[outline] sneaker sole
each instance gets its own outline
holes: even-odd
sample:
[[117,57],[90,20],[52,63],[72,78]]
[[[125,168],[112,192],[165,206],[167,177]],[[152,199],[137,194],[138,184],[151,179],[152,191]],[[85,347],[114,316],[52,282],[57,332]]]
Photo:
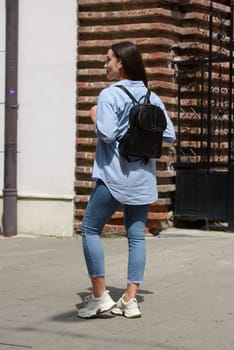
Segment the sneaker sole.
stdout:
[[87,315],[82,315],[78,313],[78,315],[77,316],[81,318],[89,319],[94,317],[100,314],[110,311],[115,307],[116,307],[116,304],[112,304],[110,307],[103,309],[101,308],[96,311],[96,313],[94,313]]
[[139,318],[143,315],[139,314],[131,315],[126,315],[124,312],[123,315],[125,318],[129,318],[133,319],[134,318]]
[[124,316],[126,318],[140,318],[142,316],[140,312],[140,314],[127,315],[124,311],[118,310],[120,311],[116,311],[112,310],[111,313],[116,316]]
[[121,316],[123,316],[123,312],[120,310],[113,310],[110,312],[114,315]]
[[116,307],[116,303],[112,304],[111,306],[106,309],[100,309],[99,308],[98,313],[95,314],[101,314],[105,312],[111,311],[112,309]]

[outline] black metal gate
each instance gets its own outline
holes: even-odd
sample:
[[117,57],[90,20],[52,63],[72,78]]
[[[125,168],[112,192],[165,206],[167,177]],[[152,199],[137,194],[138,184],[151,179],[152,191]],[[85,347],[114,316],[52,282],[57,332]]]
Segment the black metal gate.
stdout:
[[230,12],[216,12],[211,1],[208,28],[208,57],[204,57],[174,62],[178,72],[178,118],[177,149],[177,161],[174,165],[176,172],[175,220],[204,220],[206,228],[213,226],[224,227],[229,231],[234,231],[234,128],[233,103],[233,3],[230,4]]

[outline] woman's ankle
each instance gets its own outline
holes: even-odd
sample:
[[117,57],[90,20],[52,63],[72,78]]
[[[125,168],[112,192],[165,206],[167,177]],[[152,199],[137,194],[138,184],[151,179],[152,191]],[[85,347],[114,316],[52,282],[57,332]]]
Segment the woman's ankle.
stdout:
[[105,278],[101,276],[96,276],[98,277],[91,278],[92,286],[92,293],[95,298],[97,298],[101,297],[104,293],[106,289],[105,282]]
[[125,302],[127,302],[131,299],[137,298],[136,297],[137,291],[139,287],[139,284],[135,283],[128,283],[126,291],[123,298]]

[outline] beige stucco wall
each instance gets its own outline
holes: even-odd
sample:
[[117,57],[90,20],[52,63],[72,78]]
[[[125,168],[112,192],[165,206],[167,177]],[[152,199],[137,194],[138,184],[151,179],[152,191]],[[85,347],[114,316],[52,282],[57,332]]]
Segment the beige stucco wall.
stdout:
[[20,234],[34,235],[53,236],[71,236],[73,233],[73,200],[69,196],[62,198],[53,198],[52,196],[44,197],[40,198],[35,195],[34,196],[26,198],[19,197],[18,204],[18,225]]
[[[75,160],[76,110],[76,24],[77,6],[76,1],[58,0],[29,0],[19,0],[19,42],[18,75],[18,152],[17,177],[18,199],[18,234],[63,235],[73,235],[73,192]],[[4,120],[4,104],[0,105],[0,152],[2,148],[2,132]],[[0,180],[1,192],[3,187],[3,153],[0,153]],[[3,66],[1,50],[0,51],[0,77]],[[0,4],[4,10],[5,0],[0,0]],[[2,215],[2,209],[0,204],[0,215]],[[3,20],[0,20],[1,30]],[[0,36],[0,43],[2,47],[2,41]],[[2,91],[0,97],[2,101]]]
[[75,146],[75,92],[76,44],[76,1],[56,0],[43,0],[39,2],[35,0],[19,0],[19,94],[18,155],[18,232],[49,235],[73,235],[73,194]]

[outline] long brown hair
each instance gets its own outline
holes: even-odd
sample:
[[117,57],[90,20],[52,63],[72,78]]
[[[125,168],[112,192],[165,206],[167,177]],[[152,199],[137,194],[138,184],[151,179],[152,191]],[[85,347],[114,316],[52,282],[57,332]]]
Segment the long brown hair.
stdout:
[[114,53],[117,58],[121,59],[122,64],[125,72],[129,79],[134,80],[139,80],[143,81],[146,87],[148,86],[148,82],[144,65],[141,54],[137,46],[131,42],[127,41],[123,41],[121,42],[112,44],[110,48]]

